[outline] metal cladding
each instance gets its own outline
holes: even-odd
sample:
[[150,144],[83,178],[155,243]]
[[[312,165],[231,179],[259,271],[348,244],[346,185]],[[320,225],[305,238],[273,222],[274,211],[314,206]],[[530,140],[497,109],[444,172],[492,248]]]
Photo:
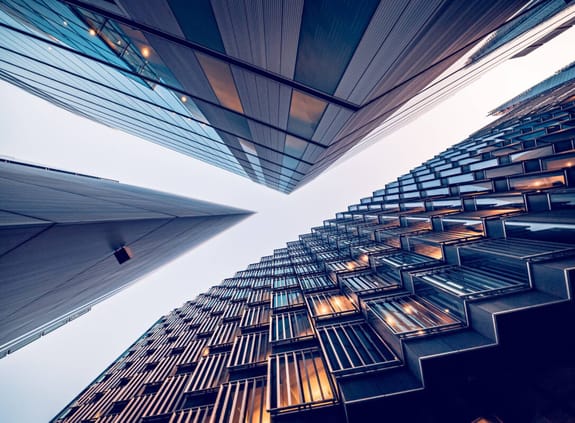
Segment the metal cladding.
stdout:
[[166,263],[245,218],[251,212],[119,183],[114,181],[7,160],[0,160],[0,358],[8,354],[90,310],[91,306],[113,295],[128,286],[138,278]]
[[158,320],[154,325],[55,418],[53,422],[258,422],[350,421],[496,422],[558,421],[557,416],[574,416],[569,402],[573,397],[573,361],[575,304],[572,295],[575,278],[575,99],[548,102],[543,107],[480,131],[419,166],[307,233]]
[[[488,66],[466,66],[463,59],[482,40],[506,22],[519,20],[534,7],[522,0],[416,1],[391,1],[363,0],[361,6],[346,0],[278,0],[258,2],[161,0],[152,2],[136,0],[3,0],[0,4],[0,78],[76,114],[113,127],[251,179],[286,194],[314,178],[351,149],[366,140],[374,130],[391,131],[481,73]],[[489,55],[489,68],[524,48],[521,40]],[[544,36],[562,23],[557,21],[529,38],[529,43]]]

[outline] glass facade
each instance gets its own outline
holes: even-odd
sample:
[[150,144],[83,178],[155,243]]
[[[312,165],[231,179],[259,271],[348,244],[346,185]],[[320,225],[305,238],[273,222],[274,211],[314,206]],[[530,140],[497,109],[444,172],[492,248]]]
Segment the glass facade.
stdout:
[[[523,6],[523,1],[476,0],[456,3],[445,0],[423,5],[364,0],[361,8],[345,0],[257,2],[159,0],[143,5],[137,0],[4,0],[0,5],[0,77],[69,111],[193,157],[286,193],[315,177],[383,123],[392,125],[437,100],[466,80],[470,70],[460,63],[455,71],[450,68],[478,42],[514,15]],[[454,83],[433,84],[449,70]],[[401,110],[402,118],[394,117],[409,101],[417,103],[418,108]],[[400,198],[417,198],[413,192],[406,192]],[[435,92],[426,91],[428,86],[443,87]],[[501,54],[491,61],[502,61],[508,56]]]
[[[573,328],[561,310],[573,306],[570,291],[575,269],[575,175],[568,162],[558,158],[575,153],[572,129],[575,116],[575,101],[561,100],[519,118],[504,119],[459,143],[303,235],[160,319],[155,325],[56,418],[55,422],[116,421],[175,422],[184,418],[215,422],[314,421],[321,417],[336,422],[361,421],[377,412],[411,421],[423,409],[439,421],[478,421],[480,408],[474,401],[489,401],[468,386],[469,370],[478,368],[475,378],[486,377],[487,386],[509,383],[504,373],[517,364],[519,372],[541,357],[537,339],[541,327],[556,334]],[[416,391],[423,402],[428,394],[437,407],[405,407]],[[512,171],[489,178],[486,173],[513,161]],[[566,336],[553,335],[540,345],[546,351]],[[451,406],[453,397],[471,404],[460,409]],[[431,179],[446,192],[427,189]],[[471,190],[468,178],[456,178],[468,174],[479,189]],[[494,414],[503,406],[489,403]],[[554,139],[547,139],[548,127],[553,128]],[[535,130],[543,135],[524,138]],[[418,201],[412,200],[408,193],[417,193]],[[552,171],[542,164],[553,163]]]

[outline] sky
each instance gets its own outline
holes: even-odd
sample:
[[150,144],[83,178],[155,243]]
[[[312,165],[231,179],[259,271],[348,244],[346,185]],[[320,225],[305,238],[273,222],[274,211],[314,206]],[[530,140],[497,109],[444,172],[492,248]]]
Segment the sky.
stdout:
[[411,123],[326,171],[317,178],[288,196],[175,152],[69,113],[0,80],[0,156],[43,164],[47,166],[117,180],[121,182],[255,211],[255,215],[145,277],[129,288],[93,308],[90,312],[44,337],[0,360],[0,423],[44,422],[51,419],[159,318],[205,290],[279,248],[353,204],[452,145],[493,120],[486,116],[487,112],[575,60],[575,27],[525,57],[511,60],[499,66]]

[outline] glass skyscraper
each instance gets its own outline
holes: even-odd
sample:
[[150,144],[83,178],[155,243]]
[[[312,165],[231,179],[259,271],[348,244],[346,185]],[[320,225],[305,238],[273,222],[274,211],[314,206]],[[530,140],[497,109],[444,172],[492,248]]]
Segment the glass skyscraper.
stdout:
[[343,421],[498,422],[562,421],[575,416],[572,406],[575,338],[573,334],[575,265],[575,98],[566,91],[525,114],[505,116],[419,166],[332,218],[166,315],[157,322],[56,417],[54,422],[131,422],[154,423],[197,422],[268,422]]
[[[311,180],[383,124],[388,131],[490,67],[513,54],[513,49],[492,53],[487,67],[465,65],[463,58],[483,39],[508,21],[515,22],[544,1],[526,5],[522,0],[425,1],[395,2],[364,0],[359,8],[354,1],[337,0],[244,2],[197,0],[190,2],[179,0],[144,1],[136,0],[3,0],[0,4],[0,78],[72,112],[170,148],[287,193]],[[545,36],[547,30],[537,32],[536,38]]]

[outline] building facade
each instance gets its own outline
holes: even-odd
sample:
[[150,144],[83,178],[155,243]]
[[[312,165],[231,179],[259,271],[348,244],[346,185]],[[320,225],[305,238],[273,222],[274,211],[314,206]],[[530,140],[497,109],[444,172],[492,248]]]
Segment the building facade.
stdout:
[[[382,125],[389,131],[495,64],[523,48],[519,44],[489,56],[489,66],[466,66],[462,60],[480,41],[508,21],[518,20],[544,2],[527,3],[521,0],[426,1],[396,2],[365,0],[359,8],[355,2],[339,0],[241,2],[209,0],[194,1],[168,0],[145,2],[137,0],[4,0],[0,4],[0,78],[70,111],[220,167],[286,193],[312,179]],[[536,32],[535,40],[552,30],[553,26]],[[575,8],[564,5],[570,15],[575,17]]]
[[[525,5],[529,10],[520,17],[512,22],[504,25],[488,38],[478,50],[473,53],[469,59],[472,62],[480,61],[484,57],[494,51],[516,38],[521,36],[537,26],[548,21],[565,10],[571,0],[555,0],[543,2],[532,0]],[[531,41],[525,48],[514,54],[513,58],[521,57],[525,56],[540,47],[546,42],[554,38],[575,24],[575,19],[571,17],[557,26],[543,37]]]
[[246,218],[251,212],[119,183],[114,181],[8,160],[0,160],[0,358],[12,352],[90,310],[92,306],[122,290],[141,277]]
[[56,417],[53,422],[139,422],[143,423],[236,422],[375,421],[462,422],[572,422],[575,373],[573,328],[575,265],[575,142],[575,98],[550,101],[538,110],[501,120],[462,141],[317,227],[156,321],[154,325]]
[[548,103],[553,103],[558,100],[567,99],[575,94],[575,89],[573,82],[575,79],[575,61],[555,73],[555,74],[502,104],[489,113],[493,116],[502,116],[507,119],[512,115],[522,116],[529,110],[542,107]]

